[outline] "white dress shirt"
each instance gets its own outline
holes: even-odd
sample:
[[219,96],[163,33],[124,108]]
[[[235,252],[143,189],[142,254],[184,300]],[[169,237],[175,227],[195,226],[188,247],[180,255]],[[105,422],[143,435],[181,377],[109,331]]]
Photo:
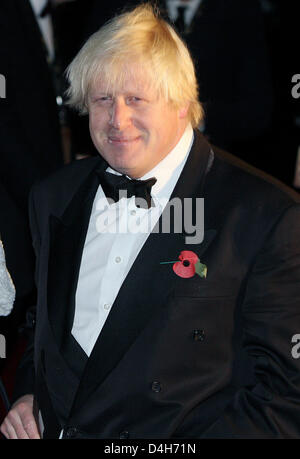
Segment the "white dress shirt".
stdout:
[[[192,128],[189,124],[180,140],[172,151],[157,165],[140,179],[144,180],[155,176],[157,181],[153,187],[151,193],[155,206],[148,209],[136,207],[134,196],[129,199],[124,198],[109,206],[101,186],[97,190],[93,205],[82,257],[76,294],[75,315],[71,333],[89,357],[120,289],[131,267],[160,216],[169,199],[181,173],[191,148],[194,136]],[[106,170],[118,174],[109,168]]]
[[53,26],[50,14],[42,18],[41,19],[40,15],[47,3],[47,0],[30,0],[31,5],[36,17],[37,22],[41,31],[48,53],[48,58],[49,62],[53,62],[55,56],[54,43]]

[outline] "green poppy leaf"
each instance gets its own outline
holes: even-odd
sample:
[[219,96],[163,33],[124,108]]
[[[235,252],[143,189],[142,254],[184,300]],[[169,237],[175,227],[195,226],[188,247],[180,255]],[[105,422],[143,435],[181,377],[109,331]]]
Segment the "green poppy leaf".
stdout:
[[207,274],[207,266],[199,261],[195,264],[195,272],[202,278],[206,278]]

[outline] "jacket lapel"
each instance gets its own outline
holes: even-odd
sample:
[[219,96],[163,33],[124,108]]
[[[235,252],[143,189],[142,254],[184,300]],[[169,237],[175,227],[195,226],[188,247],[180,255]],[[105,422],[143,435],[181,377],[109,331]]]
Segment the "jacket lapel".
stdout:
[[[48,280],[47,291],[47,300],[49,321],[54,335],[59,347],[63,354],[65,353],[72,326],[74,314],[76,288],[79,272],[82,253],[94,198],[99,185],[98,175],[94,172],[95,166],[88,175],[84,177],[73,197],[61,218],[50,214],[49,221],[50,232],[49,253]],[[105,163],[96,162],[96,167],[105,167]]]
[[[170,266],[159,264],[164,261],[177,259],[182,250],[192,250],[196,252],[199,258],[209,246],[216,233],[213,229],[206,231],[203,242],[199,245],[187,245],[185,239],[186,233],[175,233],[171,224],[171,234],[163,233],[158,233],[154,230],[149,236],[143,248],[138,255],[121,288],[85,368],[73,407],[72,413],[78,409],[84,401],[105,378],[116,365],[153,316],[166,304],[176,283],[176,276]],[[201,135],[195,134],[195,141],[180,178],[174,189],[170,201],[176,197],[181,199],[186,198],[201,197],[210,154],[210,147]],[[166,207],[163,214],[168,211]]]

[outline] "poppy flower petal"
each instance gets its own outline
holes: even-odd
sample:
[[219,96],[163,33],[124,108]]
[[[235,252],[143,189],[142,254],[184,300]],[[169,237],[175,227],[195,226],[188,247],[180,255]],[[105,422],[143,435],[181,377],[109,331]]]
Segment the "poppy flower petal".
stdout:
[[191,263],[187,266],[183,266],[185,265],[181,262],[176,262],[173,266],[173,271],[180,277],[185,278],[189,278],[194,276],[195,274],[195,265],[192,263]]
[[199,260],[198,256],[193,252],[191,251],[181,251],[180,256],[179,254],[179,258],[182,262],[185,259],[190,261],[190,262],[194,264],[198,262],[196,261],[200,261]]

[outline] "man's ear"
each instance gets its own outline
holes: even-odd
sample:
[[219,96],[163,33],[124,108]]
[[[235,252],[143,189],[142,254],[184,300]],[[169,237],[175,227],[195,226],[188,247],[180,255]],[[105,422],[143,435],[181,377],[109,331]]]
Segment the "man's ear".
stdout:
[[189,111],[190,103],[185,104],[187,105],[182,106],[179,110],[179,118],[182,119],[187,117],[188,111]]

